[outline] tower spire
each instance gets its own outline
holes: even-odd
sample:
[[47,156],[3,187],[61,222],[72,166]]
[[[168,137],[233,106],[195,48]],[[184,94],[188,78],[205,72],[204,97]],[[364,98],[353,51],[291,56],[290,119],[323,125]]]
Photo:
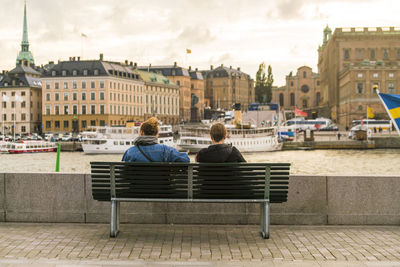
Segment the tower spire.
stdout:
[[34,65],[34,61],[32,53],[29,50],[28,32],[27,21],[26,2],[26,0],[24,2],[24,12],[23,29],[23,33],[21,45],[21,50],[18,55],[16,62],[18,64],[22,64],[22,62],[28,62],[31,64],[29,65]]

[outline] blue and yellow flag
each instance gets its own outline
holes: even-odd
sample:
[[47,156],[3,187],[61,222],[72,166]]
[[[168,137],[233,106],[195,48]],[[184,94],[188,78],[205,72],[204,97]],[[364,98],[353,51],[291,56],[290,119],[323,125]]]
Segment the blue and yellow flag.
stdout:
[[400,129],[399,131],[400,125],[400,95],[388,94],[378,93],[378,94],[384,105],[397,130],[400,136]]

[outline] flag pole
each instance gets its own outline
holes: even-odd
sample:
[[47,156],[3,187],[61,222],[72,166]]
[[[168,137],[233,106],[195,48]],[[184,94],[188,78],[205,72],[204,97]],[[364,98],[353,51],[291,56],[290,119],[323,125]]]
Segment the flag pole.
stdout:
[[385,109],[387,112],[399,135],[400,135],[400,130],[398,126],[392,116],[384,101],[383,100],[380,95],[379,90],[376,90],[376,91],[378,95],[378,96],[383,104],[383,105],[385,108]]

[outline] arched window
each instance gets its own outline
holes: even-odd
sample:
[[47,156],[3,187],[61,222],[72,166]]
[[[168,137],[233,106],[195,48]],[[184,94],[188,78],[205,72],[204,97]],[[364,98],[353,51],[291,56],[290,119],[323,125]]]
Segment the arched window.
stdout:
[[280,106],[284,106],[284,97],[283,93],[280,93],[279,96],[279,100]]
[[303,78],[306,78],[307,74],[306,76],[306,71],[303,71]]

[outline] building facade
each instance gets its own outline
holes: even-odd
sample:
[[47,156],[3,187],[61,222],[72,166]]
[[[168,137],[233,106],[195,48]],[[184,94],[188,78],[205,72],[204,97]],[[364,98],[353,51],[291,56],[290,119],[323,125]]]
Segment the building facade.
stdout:
[[40,71],[34,64],[34,60],[29,48],[27,21],[26,10],[26,2],[24,8],[23,32],[23,36],[21,44],[21,50],[17,56],[16,67],[12,70],[8,72],[4,71],[0,76],[0,83],[1,118],[0,132],[8,134],[41,133],[41,97],[41,75]]
[[124,125],[128,121],[141,121],[144,119],[145,109],[144,95],[145,91],[145,84],[138,74],[134,72],[131,66],[113,62],[104,61],[102,53],[99,60],[88,60],[82,61],[78,58],[72,58],[68,61],[60,62],[47,70],[42,77],[42,105],[44,132],[78,132],[86,130],[88,126],[103,126]]
[[177,62],[174,62],[174,65],[168,66],[142,66],[136,67],[140,70],[145,70],[152,72],[160,74],[166,77],[173,83],[179,86],[180,97],[179,98],[179,115],[181,120],[186,121],[190,121],[191,115],[191,78],[188,70],[184,68],[177,65]]
[[226,67],[222,64],[221,66],[214,69],[212,65],[209,70],[202,71],[203,76],[206,79],[205,98],[209,99],[211,109],[215,109],[232,110],[232,105],[235,103],[241,103],[242,110],[247,110],[250,103],[254,102],[255,97],[254,86],[254,80],[247,74],[241,71],[240,68],[235,69],[231,67]]
[[145,120],[153,116],[157,117],[160,120],[165,124],[169,124],[171,125],[179,123],[179,87],[173,83],[166,77],[162,75],[156,73],[139,70],[134,70],[135,73],[143,80],[145,84],[144,97],[144,118]]
[[278,103],[282,109],[289,110],[294,110],[296,107],[302,110],[308,112],[310,116],[321,104],[320,76],[318,73],[314,73],[310,67],[306,66],[298,67],[296,74],[294,75],[291,73],[286,76],[286,82],[285,86],[279,87],[274,87],[272,90],[272,103]]
[[191,69],[191,67],[189,67],[189,71],[191,79],[191,120],[189,121],[196,122],[197,122],[204,118],[205,99],[204,96],[205,86],[205,82],[201,72],[196,68],[193,72]]
[[326,27],[324,31],[323,43],[319,48],[318,70],[321,76],[321,87],[322,101],[326,111],[340,126],[351,126],[351,121],[357,119],[366,118],[367,114],[367,108],[370,107],[374,109],[376,118],[388,119],[388,117],[374,89],[375,84],[381,92],[388,93],[399,94],[400,56],[400,31],[394,27],[380,28],[336,28],[332,36],[330,28]]

